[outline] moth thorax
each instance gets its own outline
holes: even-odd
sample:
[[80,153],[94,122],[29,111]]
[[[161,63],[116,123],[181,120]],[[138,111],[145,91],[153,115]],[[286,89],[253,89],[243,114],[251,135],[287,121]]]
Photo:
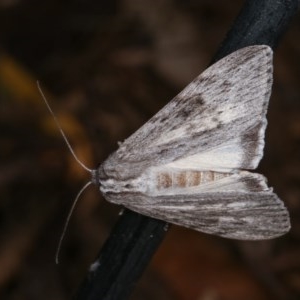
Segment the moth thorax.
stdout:
[[184,170],[171,170],[169,171],[157,172],[156,183],[157,189],[160,190],[175,188],[180,188],[198,186],[211,182],[216,181],[225,177],[229,176],[230,174],[211,171]]

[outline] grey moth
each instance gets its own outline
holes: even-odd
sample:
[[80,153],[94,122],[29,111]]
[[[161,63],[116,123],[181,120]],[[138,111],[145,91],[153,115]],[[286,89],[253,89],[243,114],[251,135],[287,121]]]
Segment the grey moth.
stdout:
[[91,182],[99,186],[101,192],[109,202],[115,203],[142,214],[203,232],[229,238],[244,240],[255,240],[275,238],[288,232],[290,228],[289,214],[283,203],[268,185],[265,176],[248,171],[256,168],[263,155],[265,129],[267,124],[266,116],[272,85],[272,59],[273,53],[270,47],[263,45],[256,45],[243,48],[229,55],[212,65],[196,78],[180,93],[139,129],[121,144],[118,150],[113,153],[95,170],[88,169],[92,175]]
[[224,237],[245,240],[253,240],[274,238],[287,232],[290,227],[289,215],[283,203],[267,184],[265,176],[247,171],[256,168],[263,155],[265,129],[267,124],[266,115],[272,84],[272,49],[261,44],[244,48],[227,56],[211,66],[195,79],[180,93],[138,130],[122,143],[117,151],[110,155],[98,169],[92,172],[93,182],[99,185],[100,190],[108,201],[119,204],[139,213],[200,231]]

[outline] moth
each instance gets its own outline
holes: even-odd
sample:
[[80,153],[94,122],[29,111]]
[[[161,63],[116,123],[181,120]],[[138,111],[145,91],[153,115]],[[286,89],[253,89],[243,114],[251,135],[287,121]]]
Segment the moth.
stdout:
[[212,65],[196,78],[181,92],[139,129],[127,139],[95,170],[90,170],[92,178],[91,182],[97,185],[105,198],[110,202],[122,205],[141,214],[207,233],[233,239],[250,240],[271,239],[285,234],[290,228],[289,214],[283,203],[268,185],[265,176],[248,171],[257,167],[263,155],[265,129],[267,124],[266,115],[271,92],[273,67],[272,62],[273,53],[270,47],[263,45],[256,45],[243,48],[234,52]]

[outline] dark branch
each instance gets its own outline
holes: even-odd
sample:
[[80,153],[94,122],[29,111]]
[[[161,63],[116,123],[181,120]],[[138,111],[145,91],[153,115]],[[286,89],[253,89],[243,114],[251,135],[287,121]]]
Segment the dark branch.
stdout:
[[268,0],[247,0],[244,5],[241,11],[220,47],[213,60],[214,62],[231,53],[241,48],[252,45],[258,45],[262,44],[267,45],[274,49],[277,45],[279,40],[287,28],[292,18],[298,10],[298,0],[282,0],[278,1]]

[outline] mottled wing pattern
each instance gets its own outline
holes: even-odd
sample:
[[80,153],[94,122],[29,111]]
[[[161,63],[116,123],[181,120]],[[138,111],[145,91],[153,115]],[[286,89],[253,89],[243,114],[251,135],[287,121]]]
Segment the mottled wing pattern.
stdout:
[[254,240],[275,238],[284,234],[289,231],[290,227],[289,215],[281,200],[273,193],[269,191],[265,192],[247,192],[228,192],[200,193],[181,195],[176,196],[172,195],[150,197],[142,194],[129,194],[126,198],[132,201],[124,206],[130,209],[145,215],[199,231],[224,237],[243,240]]
[[169,103],[123,143],[117,151],[111,155],[103,165],[107,175],[111,177],[114,167],[122,165],[122,169],[119,173],[123,178],[135,176],[150,166],[161,165],[178,161],[185,165],[192,165],[196,163],[206,169],[217,169],[221,171],[229,171],[233,169],[251,169],[256,168],[262,156],[264,144],[264,133],[267,122],[265,117],[271,90],[272,80],[272,50],[267,46],[249,46],[233,53],[222,59],[203,72]]
[[126,140],[115,153],[110,156],[99,169],[100,189],[108,201],[121,204],[130,209],[145,215],[200,231],[225,237],[246,240],[253,240],[273,238],[286,233],[290,227],[289,215],[282,202],[267,184],[265,179],[262,175],[240,170],[256,168],[263,154],[266,113],[272,85],[272,50],[266,46],[250,46],[237,51],[214,64],[199,76],[168,104],[135,133]]
[[[168,222],[207,233],[217,235],[228,238],[232,238],[244,240],[254,240],[274,238],[288,232],[290,228],[289,214],[283,203],[267,184],[264,176],[258,174],[245,171],[233,173],[219,179],[196,186],[166,186],[162,189],[152,186],[151,190],[145,190],[144,192],[132,191],[116,193],[107,193],[105,196],[109,201],[121,204],[130,209],[139,213]],[[156,185],[159,182],[152,181]]]

